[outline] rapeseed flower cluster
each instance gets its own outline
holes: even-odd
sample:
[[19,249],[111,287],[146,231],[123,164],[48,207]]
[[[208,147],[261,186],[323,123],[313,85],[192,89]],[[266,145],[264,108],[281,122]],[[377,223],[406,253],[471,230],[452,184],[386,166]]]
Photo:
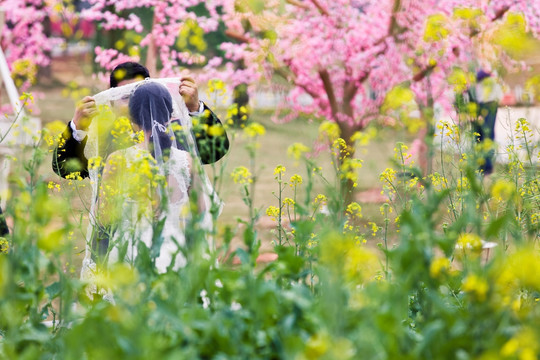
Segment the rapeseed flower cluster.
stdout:
[[355,143],[362,146],[367,146],[371,140],[375,138],[377,135],[377,129],[374,127],[368,127],[368,128],[362,131],[358,131],[356,132],[352,135],[350,140]]
[[447,273],[450,268],[450,261],[448,258],[444,257],[435,257],[431,262],[429,271],[431,277],[436,279]]
[[313,203],[316,207],[324,205],[326,205],[328,200],[327,201],[327,197],[323,194],[318,194],[313,201]]
[[282,203],[283,203],[284,206],[293,206],[297,203],[291,198],[288,197],[284,198]]
[[392,168],[387,168],[380,174],[379,179],[383,184],[383,189],[381,192],[383,195],[386,191],[387,192],[389,196],[396,194],[395,179],[396,181],[396,171]]
[[334,122],[326,121],[325,121],[320,124],[318,131],[319,133],[319,139],[322,140],[326,140],[331,143],[332,143],[337,140],[340,136],[341,135],[341,131],[338,124]]
[[537,335],[534,330],[528,327],[524,327],[517,332],[513,337],[504,344],[500,351],[500,355],[505,358],[516,358],[520,360],[534,360],[538,358],[540,346]]
[[240,166],[235,168],[231,174],[231,178],[232,177],[235,184],[248,184],[253,182],[252,174],[251,173],[247,168],[243,166]]
[[276,221],[276,218],[278,218],[280,213],[280,209],[275,206],[269,206],[266,210],[266,215],[272,218],[273,221]]
[[0,237],[0,254],[5,254],[9,251],[9,247],[10,249],[9,243],[6,238],[2,237]]
[[502,179],[498,179],[491,187],[491,194],[494,199],[500,202],[502,201],[505,202],[509,201],[516,193],[516,188],[514,183]]
[[255,137],[264,135],[266,130],[265,130],[264,126],[260,124],[255,122],[251,122],[244,128],[243,132],[246,137],[251,138],[255,138]]
[[217,94],[217,95],[221,96],[225,95],[226,91],[226,85],[224,81],[219,79],[212,79],[207,82],[207,87],[206,92],[207,90],[207,95]]
[[481,302],[485,301],[489,290],[489,285],[486,279],[475,274],[469,274],[464,280],[462,286],[462,290],[466,293],[470,294],[474,299]]
[[379,259],[372,251],[358,243],[354,236],[350,236],[337,233],[333,233],[321,239],[320,243],[321,247],[320,256],[321,265],[322,264],[332,271],[333,275],[342,276],[349,284],[358,285],[374,279],[379,269]]
[[296,187],[301,185],[303,181],[303,178],[299,175],[297,174],[293,174],[295,175],[292,175],[289,181],[289,182],[290,187],[296,188]]
[[139,131],[136,137],[130,121],[126,116],[119,116],[114,120],[112,129],[110,131],[112,138],[112,142],[116,148],[120,149],[128,147],[141,142],[144,138],[143,131]]
[[365,243],[366,241],[361,233],[360,227],[358,224],[358,220],[362,218],[362,209],[360,205],[355,202],[351,202],[347,207],[345,214],[346,214],[346,220],[343,227],[343,232],[346,233],[348,232],[351,233],[357,243]]
[[348,204],[346,211],[347,216],[351,218],[352,219],[358,219],[362,218],[362,210],[361,206],[357,203],[355,202],[351,202],[353,203]]
[[305,344],[304,350],[298,360],[311,359],[328,359],[345,360],[352,359],[356,356],[356,351],[353,344],[349,339],[342,337],[338,337],[332,336],[327,332],[323,330],[318,332],[310,337]]
[[286,170],[285,166],[281,165],[277,165],[275,169],[274,170],[274,175],[276,175],[280,176],[284,174]]
[[296,160],[300,160],[300,158],[310,151],[310,148],[301,143],[294,143],[288,147],[287,152],[288,156],[291,157]]
[[[80,172],[74,172],[67,174],[65,178],[68,180],[68,185],[71,186],[75,183],[73,183],[74,179],[77,183],[78,182],[83,179],[80,174]],[[83,184],[82,186],[84,186]]]
[[98,156],[88,159],[88,169],[91,170],[101,170],[104,166],[103,160],[101,156]]
[[357,169],[361,168],[363,163],[362,159],[352,158],[348,157],[348,158],[343,159],[341,166],[340,173],[340,178],[343,180],[347,180],[351,182],[353,187],[357,187],[358,183],[358,174]]
[[457,243],[457,247],[464,250],[466,249],[470,249],[477,252],[482,250],[482,243],[480,238],[477,234],[467,233],[462,233],[458,238]]
[[440,191],[447,189],[448,189],[449,186],[448,181],[446,177],[437,172],[435,172],[429,175],[429,177],[431,184],[435,190]]
[[337,139],[333,141],[331,149],[332,155],[337,159],[341,161],[342,160],[350,156],[350,151],[349,147],[346,142],[343,138],[337,138]]
[[156,161],[148,151],[141,149],[128,161],[126,157],[125,151],[118,151],[110,155],[107,159],[105,167],[102,176],[103,179],[100,188],[100,199],[103,199],[104,204],[102,213],[114,220],[115,217],[121,215],[124,202],[128,199],[139,204],[138,209],[138,216],[148,216],[159,203],[161,198],[158,193],[158,189],[162,188],[166,188],[166,180],[165,175],[161,173]]
[[56,183],[52,181],[49,181],[47,186],[48,188],[49,189],[59,191],[61,190],[61,188],[60,184]]
[[35,84],[36,80],[37,70],[37,65],[31,60],[27,58],[23,58],[21,59],[16,59],[11,65],[11,75],[17,87],[21,88],[26,81],[30,84]]
[[44,140],[47,144],[51,153],[56,145],[63,146],[65,141],[61,134],[66,128],[66,124],[60,120],[56,120],[51,122],[47,123],[42,131],[42,135]]
[[518,292],[522,289],[527,289],[531,291],[540,292],[540,279],[536,276],[531,276],[531,274],[538,274],[540,270],[540,256],[536,250],[531,248],[523,248],[507,256],[499,267],[496,273],[496,281],[502,294],[514,294]]

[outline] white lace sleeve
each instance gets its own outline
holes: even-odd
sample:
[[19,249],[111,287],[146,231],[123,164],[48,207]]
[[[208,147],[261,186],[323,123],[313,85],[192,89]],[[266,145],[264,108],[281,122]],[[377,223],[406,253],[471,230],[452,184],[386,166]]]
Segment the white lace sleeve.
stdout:
[[185,151],[176,149],[172,149],[171,157],[169,161],[169,168],[168,181],[170,194],[169,195],[170,201],[172,204],[179,203],[186,203],[188,198],[188,193],[191,182],[191,172],[188,155],[190,155]]

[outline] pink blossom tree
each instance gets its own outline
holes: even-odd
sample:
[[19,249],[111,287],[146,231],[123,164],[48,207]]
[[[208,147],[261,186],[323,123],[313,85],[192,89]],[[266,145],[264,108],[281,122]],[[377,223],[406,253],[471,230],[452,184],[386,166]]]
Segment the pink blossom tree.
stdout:
[[[500,67],[508,68],[518,65],[508,47],[515,39],[504,34],[515,27],[538,38],[539,33],[540,4],[524,0],[377,0],[273,0],[269,1],[219,0],[204,2],[207,16],[196,15],[192,7],[202,4],[199,0],[139,1],[118,1],[111,5],[106,0],[91,0],[93,7],[85,13],[86,17],[100,22],[104,29],[124,28],[143,33],[141,22],[137,16],[119,17],[118,12],[139,7],[153,8],[153,24],[139,44],[148,48],[147,64],[154,70],[153,52],[163,65],[161,75],[170,75],[179,71],[181,64],[206,63],[205,78],[219,77],[232,87],[249,83],[252,89],[264,78],[272,82],[278,78],[285,79],[289,86],[286,106],[290,111],[284,121],[304,112],[336,122],[348,146],[350,157],[354,156],[353,135],[373,121],[395,116],[398,121],[404,119],[396,108],[412,102],[419,111],[423,130],[419,132],[425,145],[420,155],[425,169],[433,132],[434,100],[451,112],[457,71],[463,68],[465,73],[476,64],[487,68]],[[196,21],[205,32],[214,31],[222,20],[225,24],[227,34],[233,41],[220,44],[225,57],[206,59],[197,54],[176,52],[173,47],[181,28],[189,20]],[[139,60],[138,55],[129,57],[115,49],[97,49],[97,60],[105,69],[129,58]],[[309,101],[300,101],[306,94]]]
[[[245,59],[248,68],[261,69],[261,53],[267,51],[263,68],[272,76],[279,75],[287,80],[293,88],[289,93],[287,106],[292,106],[292,113],[286,118],[292,118],[302,112],[325,118],[337,123],[353,157],[353,134],[363,129],[372,121],[391,115],[388,104],[401,104],[394,98],[399,94],[405,94],[404,99],[413,101],[419,110],[424,124],[423,134],[428,144],[432,136],[434,98],[449,111],[452,107],[455,70],[462,68],[466,70],[475,62],[487,67],[503,66],[507,68],[516,65],[506,45],[516,38],[501,39],[501,29],[513,28],[512,21],[538,37],[540,13],[538,2],[498,0],[491,1],[471,0],[440,1],[436,0],[304,0],[268,1],[262,10],[239,11],[237,6],[226,7],[225,21],[229,29],[241,43],[223,45],[232,56]],[[246,31],[242,24],[247,18],[252,24],[251,29],[258,27],[258,31]],[[266,31],[273,31],[273,37],[259,36]],[[306,94],[312,100],[308,103],[299,99]]]
[[[105,0],[90,0],[91,7],[80,14],[85,19],[95,21],[99,27],[106,31],[120,30],[131,31],[140,35],[141,40],[125,51],[115,48],[95,48],[96,62],[105,69],[110,70],[119,63],[126,61],[141,61],[141,49],[146,50],[145,62],[151,73],[157,73],[157,63],[161,63],[160,75],[165,76],[170,76],[178,73],[182,66],[193,64],[204,64],[207,60],[200,54],[187,51],[179,51],[174,48],[185,24],[194,24],[204,32],[215,31],[219,24],[219,17],[217,7],[220,3],[216,1],[186,0],[148,0],[136,1],[125,0],[112,2]],[[143,9],[148,10],[144,13],[153,17],[150,26],[143,26],[143,19],[135,13]],[[203,15],[199,15],[195,10],[197,6],[204,7]]]
[[37,69],[49,65],[51,52],[54,46],[63,43],[63,38],[50,36],[50,18],[56,16],[63,9],[62,0],[41,1],[33,0],[1,0],[0,4],[3,20],[0,42],[8,63],[12,72],[20,81],[17,85],[27,88],[35,78]]

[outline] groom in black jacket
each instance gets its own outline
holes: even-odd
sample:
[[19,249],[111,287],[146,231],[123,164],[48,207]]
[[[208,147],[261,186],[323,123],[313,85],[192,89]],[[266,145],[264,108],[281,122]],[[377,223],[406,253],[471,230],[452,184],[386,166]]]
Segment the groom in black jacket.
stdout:
[[[85,156],[84,151],[87,141],[86,131],[97,111],[94,98],[87,96],[77,106],[73,119],[69,123],[53,153],[52,166],[54,172],[63,177],[77,172],[82,178],[88,177],[88,160]],[[186,104],[191,116],[199,119],[198,126],[193,127],[194,135],[202,164],[211,164],[222,158],[228,152],[229,142],[222,124],[218,118],[203,102],[199,100],[197,87],[192,77],[183,76],[179,88],[179,92]],[[117,66],[110,74],[110,88],[124,85],[150,77],[148,69],[142,65],[134,62],[126,62]],[[212,126],[213,130],[210,134],[207,129]],[[181,145],[181,137],[176,139]]]

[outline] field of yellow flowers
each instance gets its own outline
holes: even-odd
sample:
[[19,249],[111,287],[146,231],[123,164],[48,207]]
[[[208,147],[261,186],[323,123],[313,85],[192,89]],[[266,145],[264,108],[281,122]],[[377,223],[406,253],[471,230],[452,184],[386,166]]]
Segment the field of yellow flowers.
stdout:
[[[235,206],[234,215],[216,216],[213,229],[203,229],[194,221],[186,231],[188,239],[182,252],[188,263],[177,271],[157,272],[154,265],[156,254],[140,245],[137,262],[99,268],[92,282],[79,279],[79,266],[86,228],[88,185],[73,178],[63,181],[44,175],[58,131],[54,124],[46,125],[31,147],[12,160],[16,164],[10,176],[10,195],[5,211],[10,221],[10,234],[0,240],[0,358],[13,359],[391,359],[537,359],[540,354],[540,280],[540,255],[537,248],[540,226],[540,187],[537,168],[539,153],[527,119],[517,119],[514,135],[527,156],[518,156],[515,148],[498,149],[507,153],[510,162],[498,165],[498,171],[487,178],[476,170],[488,147],[474,144],[474,135],[465,127],[442,125],[440,136],[471,140],[460,152],[440,150],[432,159],[432,173],[422,174],[405,142],[390,144],[389,164],[375,175],[361,158],[347,158],[349,150],[332,123],[323,122],[306,130],[295,123],[289,129],[254,120],[230,131],[234,143],[229,164],[216,165],[208,170],[216,186]],[[346,203],[344,192],[366,188],[366,179],[377,180],[386,200],[378,205],[366,205],[358,198]],[[390,130],[371,128],[356,136],[359,157],[372,155],[361,150]],[[263,249],[277,254],[277,260],[263,264],[256,262]],[[318,155],[311,146],[316,138],[325,145]],[[271,181],[260,183],[264,172],[269,173]],[[272,226],[259,226],[262,218],[271,222]],[[275,129],[271,139],[265,140],[272,125]],[[213,237],[216,247],[208,246],[208,236]]]

